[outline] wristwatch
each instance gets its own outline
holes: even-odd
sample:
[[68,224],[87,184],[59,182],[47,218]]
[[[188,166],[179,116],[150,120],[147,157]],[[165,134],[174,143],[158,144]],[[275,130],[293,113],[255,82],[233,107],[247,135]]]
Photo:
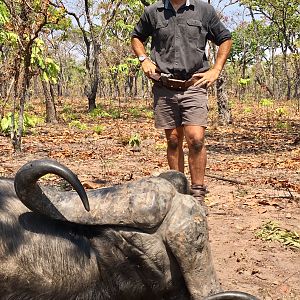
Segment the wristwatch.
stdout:
[[141,63],[147,59],[148,59],[148,56],[144,55],[139,56],[138,58]]

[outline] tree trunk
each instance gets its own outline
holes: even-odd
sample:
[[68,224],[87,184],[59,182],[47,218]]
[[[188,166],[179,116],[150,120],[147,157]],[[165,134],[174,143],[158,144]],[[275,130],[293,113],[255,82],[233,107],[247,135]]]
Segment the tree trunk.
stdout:
[[287,51],[287,47],[284,45],[281,46],[283,54],[284,73],[287,80],[287,84],[286,99],[289,100],[291,99],[291,79],[289,73],[288,66]]
[[63,95],[63,84],[64,80],[63,71],[63,66],[61,56],[59,59],[60,68],[60,72],[58,76],[57,89],[57,95],[58,97],[62,97]]
[[294,92],[293,97],[296,99],[298,99],[298,104],[300,100],[300,91],[299,93],[300,85],[300,62],[299,55],[295,58],[294,62],[295,68],[295,73],[296,75],[294,81],[295,79],[294,88]]
[[130,74],[127,78],[127,80],[125,82],[128,84],[126,85],[125,83],[125,97],[127,94],[126,90],[128,90],[128,95],[129,97],[133,97],[133,89],[134,77],[131,75]]
[[84,93],[87,96],[88,100],[88,110],[89,112],[96,108],[96,98],[98,86],[98,79],[96,78],[92,75],[89,79],[89,83],[85,86]]
[[94,49],[93,53],[94,55],[92,59],[89,55],[87,61],[88,79],[88,83],[86,84],[84,92],[88,99],[88,110],[89,112],[96,108],[96,99],[99,83],[99,45],[97,45],[95,41],[93,44]]
[[[100,46],[95,35],[94,26],[91,19],[90,14],[89,0],[85,0],[84,3],[85,11],[90,30],[91,40],[88,40],[85,34],[84,39],[86,44],[87,50],[86,65],[89,77],[89,81],[85,88],[85,93],[88,99],[88,110],[89,112],[96,108],[96,97],[99,84],[99,62]],[[93,54],[91,57],[91,49]]]
[[263,82],[262,81],[260,76],[258,76],[257,75],[256,80],[263,90],[263,91],[267,91],[269,93],[270,97],[274,97],[274,94],[270,87],[265,83]]
[[53,93],[48,89],[46,81],[42,80],[42,85],[44,93],[45,98],[46,110],[46,122],[49,123],[58,123],[55,105],[54,100]]
[[9,85],[8,89],[6,93],[6,97],[0,110],[0,120],[4,117],[4,113],[5,107],[8,101],[9,100],[13,85],[15,81],[15,77],[14,79],[13,77]]
[[33,84],[34,98],[39,98],[40,94],[40,92],[38,82],[38,76],[36,73],[33,77]]
[[[31,78],[31,74],[29,70],[30,64],[31,50],[31,46],[29,45],[23,55],[20,55],[20,57],[24,57],[24,68],[23,73],[21,77],[21,90],[20,94],[17,93],[18,81],[17,79],[15,84],[16,93],[14,94],[18,95],[16,99],[19,98],[20,102],[19,103],[19,114],[18,127],[16,130],[14,127],[15,109],[16,107],[14,102],[14,105],[12,117],[12,141],[13,147],[15,152],[21,152],[21,145],[23,132],[24,120],[25,103]],[[16,68],[17,72],[16,78],[19,78],[20,61],[16,64],[17,66]]]
[[232,123],[232,119],[231,110],[228,102],[228,98],[225,87],[225,78],[224,73],[221,73],[216,83],[217,95],[218,110],[219,116],[219,122],[224,125],[227,125]]
[[136,73],[134,79],[134,98],[136,98],[138,94],[138,73]]
[[25,69],[22,78],[22,83],[21,92],[19,97],[20,101],[19,108],[19,112],[18,127],[15,131],[14,127],[12,132],[13,136],[12,140],[13,146],[15,152],[21,152],[21,147],[23,131],[24,119],[25,103],[27,91],[28,91],[29,81],[28,69]]
[[276,89],[275,80],[275,48],[273,39],[272,38],[271,51],[271,64],[272,80],[272,87],[275,100],[276,99],[278,98]]
[[146,93],[147,87],[146,88],[147,82],[147,80],[144,74],[142,74],[142,87],[141,85],[142,91],[142,98],[145,98],[146,97]]

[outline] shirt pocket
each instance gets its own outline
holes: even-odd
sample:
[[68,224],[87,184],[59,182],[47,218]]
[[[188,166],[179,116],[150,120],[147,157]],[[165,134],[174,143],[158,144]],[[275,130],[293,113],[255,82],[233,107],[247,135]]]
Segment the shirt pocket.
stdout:
[[169,34],[169,24],[168,20],[159,20],[156,25],[155,30],[155,36],[157,40],[158,40],[160,44],[164,44],[161,42],[165,42],[168,38]]
[[[188,36],[189,42],[193,44],[197,47],[200,47],[202,43],[201,44],[201,40],[202,22],[201,21],[193,19],[189,19],[185,22],[187,22],[187,31],[186,31]],[[204,41],[203,42],[204,44]]]

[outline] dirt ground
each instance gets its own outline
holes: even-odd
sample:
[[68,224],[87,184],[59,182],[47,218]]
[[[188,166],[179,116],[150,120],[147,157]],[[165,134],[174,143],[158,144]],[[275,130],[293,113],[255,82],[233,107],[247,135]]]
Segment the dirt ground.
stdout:
[[[210,240],[216,270],[224,290],[237,290],[250,293],[261,299],[300,300],[300,250],[276,241],[265,241],[258,238],[255,233],[268,221],[277,222],[283,228],[300,233],[300,117],[298,112],[292,107],[287,121],[283,124],[289,124],[283,128],[276,126],[278,120],[266,118],[266,115],[257,115],[255,106],[252,113],[246,115],[244,108],[234,108],[234,123],[228,126],[216,125],[214,109],[210,114],[210,124],[207,134],[208,163],[206,181],[209,191],[206,200],[209,210],[208,222],[210,230]],[[84,105],[79,101],[77,106],[70,102],[74,107],[72,113],[80,122],[89,125],[85,129],[68,125],[70,116],[66,116],[65,110],[60,109],[60,115],[65,118],[55,125],[40,124],[23,138],[23,153],[14,154],[9,138],[0,135],[0,176],[13,176],[17,169],[29,160],[48,157],[57,160],[66,165],[74,171],[87,188],[95,188],[117,184],[151,175],[156,175],[168,168],[165,156],[166,146],[163,133],[153,128],[153,120],[143,113],[133,115],[124,110],[119,119],[105,117],[99,118],[92,117],[86,113]],[[139,134],[140,145],[129,146],[128,141],[134,133]],[[99,135],[90,129],[95,125],[103,125],[103,130]],[[47,180],[59,180],[54,177]]]

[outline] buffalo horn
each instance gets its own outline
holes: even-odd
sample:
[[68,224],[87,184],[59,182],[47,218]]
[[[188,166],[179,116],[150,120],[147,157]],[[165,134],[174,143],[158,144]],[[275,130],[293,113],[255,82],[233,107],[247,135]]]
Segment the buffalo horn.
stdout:
[[[165,217],[170,208],[171,203],[170,199],[174,197],[176,191],[172,184],[161,178],[148,178],[127,184],[92,190],[86,193],[83,187],[74,173],[64,166],[52,160],[38,160],[26,164],[18,171],[15,177],[15,189],[18,196],[25,206],[35,212],[40,213],[54,219],[80,224],[93,225],[112,225],[131,226],[137,228],[153,228],[159,224]],[[63,192],[59,192],[51,188],[43,187],[43,191],[37,183],[37,180],[44,175],[49,173],[53,173],[66,179],[74,188],[80,196],[83,203],[87,211],[77,208],[75,198],[78,197],[75,191]]]
[[69,169],[56,161],[47,159],[45,160],[35,160],[28,163],[21,167],[16,174],[14,184],[16,193],[19,198],[26,207],[33,211],[41,213],[57,219],[65,219],[50,201],[43,191],[39,186],[37,182],[41,177],[49,173],[57,175],[65,179],[77,192],[86,210],[90,210],[88,198],[83,186],[76,175]]

